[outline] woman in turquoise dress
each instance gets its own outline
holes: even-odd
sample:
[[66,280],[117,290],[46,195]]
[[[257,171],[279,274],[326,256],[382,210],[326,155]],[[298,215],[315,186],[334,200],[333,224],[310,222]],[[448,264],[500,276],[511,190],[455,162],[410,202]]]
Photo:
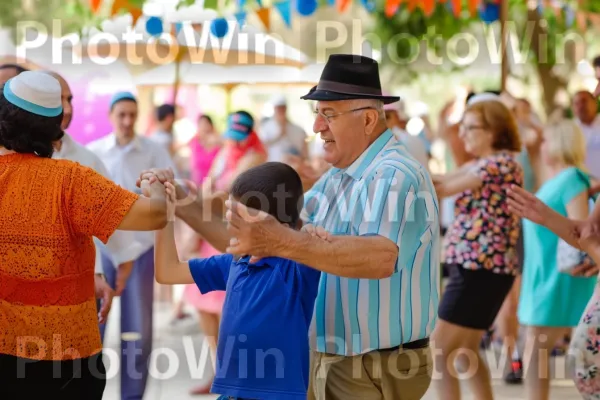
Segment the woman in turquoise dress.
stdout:
[[[542,378],[549,376],[548,356],[554,345],[567,328],[572,328],[576,326],[594,290],[595,279],[579,276],[573,276],[558,270],[557,255],[558,236],[545,227],[525,219],[523,225],[525,249],[525,256],[518,312],[519,322],[527,328],[528,342],[534,345],[532,354],[526,379],[528,399],[549,399],[549,380]],[[571,121],[564,121],[545,129],[541,152],[547,178],[535,195],[549,207],[556,212],[571,219],[584,220],[589,216],[588,197],[588,190],[590,186],[590,178],[583,167],[585,159],[585,140],[579,128]],[[540,357],[540,351],[546,351],[546,357]]]

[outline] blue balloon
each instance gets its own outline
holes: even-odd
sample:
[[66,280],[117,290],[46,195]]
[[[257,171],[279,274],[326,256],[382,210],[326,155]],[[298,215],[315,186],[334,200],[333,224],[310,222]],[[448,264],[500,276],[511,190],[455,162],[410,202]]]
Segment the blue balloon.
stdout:
[[152,17],[148,18],[146,22],[146,30],[150,35],[155,36],[160,36],[163,32],[163,24],[162,20],[158,17]]
[[318,4],[316,0],[297,0],[296,9],[297,7],[297,12],[301,15],[305,16],[309,16],[313,14],[316,10],[318,6]]
[[227,20],[224,18],[216,18],[218,19],[214,19],[211,23],[210,30],[213,35],[218,38],[223,38],[228,32],[229,27],[228,24]]
[[490,24],[494,22],[499,20],[500,16],[500,4],[490,3],[485,3],[479,13],[480,17],[486,24]]

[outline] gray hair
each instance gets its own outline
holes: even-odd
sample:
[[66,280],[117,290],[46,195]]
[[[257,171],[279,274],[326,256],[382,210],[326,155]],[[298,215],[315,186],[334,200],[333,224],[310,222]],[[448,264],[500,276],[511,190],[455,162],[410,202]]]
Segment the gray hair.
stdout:
[[381,100],[373,99],[354,99],[353,102],[353,108],[370,107],[377,111],[379,119],[385,119],[384,104]]

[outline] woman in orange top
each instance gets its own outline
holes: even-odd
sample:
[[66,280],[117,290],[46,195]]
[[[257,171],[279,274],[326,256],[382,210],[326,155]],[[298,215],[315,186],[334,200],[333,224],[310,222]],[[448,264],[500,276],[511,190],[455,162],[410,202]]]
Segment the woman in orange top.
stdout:
[[0,370],[2,398],[38,399],[43,398],[101,400],[105,385],[105,372],[101,357],[102,344],[100,338],[94,287],[95,251],[92,236],[105,242],[115,230],[155,230],[166,226],[166,204],[162,185],[146,185],[144,198],[125,190],[88,168],[69,161],[51,159],[53,150],[52,143],[63,135],[60,127],[62,118],[61,91],[58,81],[49,75],[38,72],[24,72],[7,82],[0,92]]

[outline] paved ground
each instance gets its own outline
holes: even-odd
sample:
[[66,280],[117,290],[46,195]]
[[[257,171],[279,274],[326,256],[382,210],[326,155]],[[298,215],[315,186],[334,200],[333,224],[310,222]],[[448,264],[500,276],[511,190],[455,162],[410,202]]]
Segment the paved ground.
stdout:
[[[210,377],[211,371],[209,362],[205,363],[207,374],[203,374],[202,367],[198,368],[198,360],[202,358],[202,349],[203,337],[195,320],[190,320],[175,327],[169,327],[169,308],[166,304],[156,303],[155,341],[154,349],[165,349],[157,359],[157,367],[153,374],[154,378],[149,381],[144,400],[213,400],[218,396],[189,396],[188,392],[191,387],[200,384]],[[570,380],[564,378],[564,373],[552,381],[552,400],[572,400],[581,399]],[[522,386],[511,387],[504,385],[500,379],[494,379],[494,388],[497,400],[517,400],[526,399]],[[119,305],[118,300],[114,303],[110,318],[106,347],[115,351],[119,346],[119,333],[118,329],[119,315]],[[111,371],[110,362],[106,361],[109,378],[104,400],[120,400],[118,375],[111,378]],[[556,371],[563,370],[564,358],[555,359]],[[436,396],[432,388],[426,396],[424,400],[437,400]],[[465,386],[464,392],[464,400],[475,400]],[[492,368],[492,374],[501,378],[501,371]],[[189,349],[188,353],[190,360],[186,360],[185,349]]]

